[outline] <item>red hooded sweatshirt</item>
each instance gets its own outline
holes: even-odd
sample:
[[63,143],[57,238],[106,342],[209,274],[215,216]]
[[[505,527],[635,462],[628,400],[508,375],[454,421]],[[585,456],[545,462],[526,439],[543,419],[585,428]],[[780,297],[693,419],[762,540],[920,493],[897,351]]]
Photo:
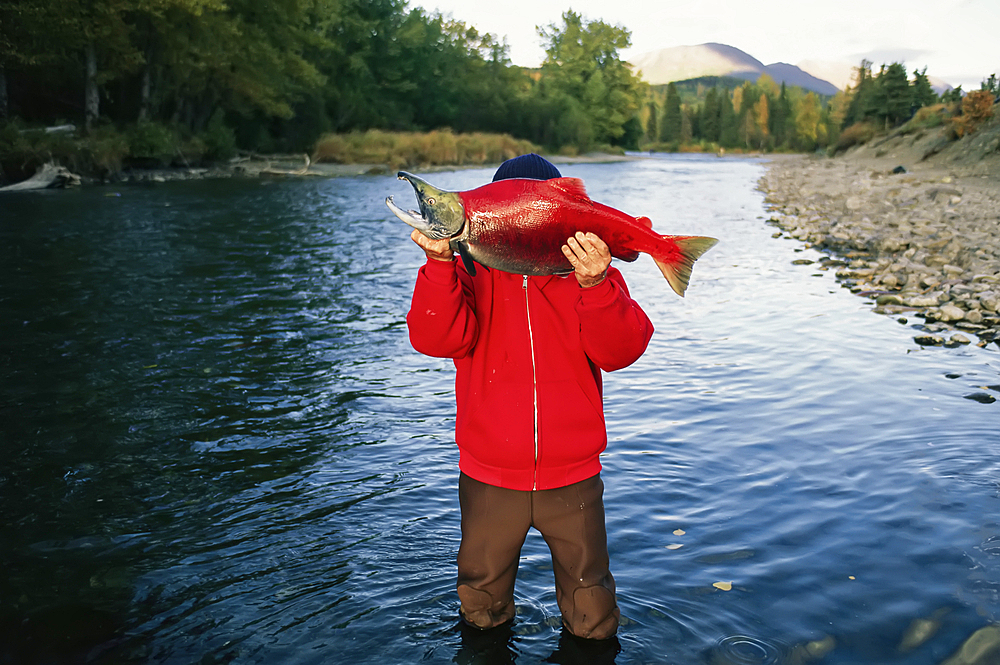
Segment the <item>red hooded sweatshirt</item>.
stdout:
[[456,262],[429,260],[419,271],[407,320],[411,343],[416,350],[429,356],[453,358],[456,368],[456,441],[460,451],[460,469],[464,474],[487,484],[517,490],[542,490],[566,486],[596,475],[601,469],[599,456],[608,443],[603,412],[601,370],[611,371],[631,365],[645,350],[654,329],[649,319],[630,295],[619,270],[609,267],[607,279],[595,287],[581,289],[574,275],[529,277],[481,267],[473,278]]

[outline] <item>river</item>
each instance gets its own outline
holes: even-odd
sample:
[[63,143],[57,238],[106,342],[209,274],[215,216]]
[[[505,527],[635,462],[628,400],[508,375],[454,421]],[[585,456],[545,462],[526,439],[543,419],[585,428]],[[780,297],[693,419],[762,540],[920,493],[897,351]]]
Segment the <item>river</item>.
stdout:
[[[410,186],[387,175],[318,180],[224,180],[18,194],[0,198],[0,560],[0,663],[486,663],[597,662],[561,633],[547,548],[534,531],[524,546],[516,593],[519,614],[510,632],[482,640],[459,629],[454,584],[459,531],[452,364],[411,350],[404,319],[421,254],[382,202],[387,194],[412,207]],[[605,378],[609,447],[603,458],[609,545],[623,619],[616,663],[936,664],[945,661],[976,631],[1000,620],[1000,401],[1000,356],[997,347],[922,348],[913,341],[917,324],[871,313],[872,304],[840,287],[815,250],[774,234],[755,183],[766,167],[758,160],[676,156],[602,165],[565,165],[562,172],[585,180],[592,198],[652,220],[663,233],[710,235],[722,240],[697,263],[686,298],[674,296],[648,256],[620,268],[657,330],[641,360]],[[491,169],[430,173],[431,183],[460,191],[488,181]]]

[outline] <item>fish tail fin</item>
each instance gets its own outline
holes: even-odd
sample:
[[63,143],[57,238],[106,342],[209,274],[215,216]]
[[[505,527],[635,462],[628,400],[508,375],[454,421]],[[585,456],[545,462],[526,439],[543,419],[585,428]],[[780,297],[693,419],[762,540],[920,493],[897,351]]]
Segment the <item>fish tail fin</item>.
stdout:
[[672,288],[679,296],[683,297],[689,282],[694,262],[719,241],[714,238],[696,236],[692,237],[662,236],[663,239],[671,242],[676,245],[679,251],[679,257],[670,260],[654,256],[653,258],[657,266]]

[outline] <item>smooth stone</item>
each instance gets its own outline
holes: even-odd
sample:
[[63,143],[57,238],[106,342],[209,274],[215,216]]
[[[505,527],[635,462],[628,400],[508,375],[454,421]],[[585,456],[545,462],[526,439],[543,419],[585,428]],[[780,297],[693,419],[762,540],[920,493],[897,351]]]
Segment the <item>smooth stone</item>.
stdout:
[[926,296],[916,296],[906,300],[906,304],[911,307],[933,307],[938,304],[938,300],[936,297]]
[[897,296],[892,294],[885,294],[879,295],[876,299],[876,303],[881,306],[890,305],[901,305],[902,303],[901,299]]
[[942,321],[957,321],[965,318],[966,314],[962,309],[953,305],[947,304],[940,307],[938,319]]
[[941,337],[937,335],[920,335],[914,337],[914,341],[921,346],[942,346],[946,341]]

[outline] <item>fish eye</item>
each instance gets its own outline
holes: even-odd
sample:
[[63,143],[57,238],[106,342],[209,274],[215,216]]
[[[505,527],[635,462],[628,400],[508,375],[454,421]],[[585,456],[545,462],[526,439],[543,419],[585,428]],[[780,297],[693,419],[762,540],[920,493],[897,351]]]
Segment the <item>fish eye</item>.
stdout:
[[426,202],[427,204],[432,206],[435,205],[436,201],[433,197],[431,197],[426,200]]

